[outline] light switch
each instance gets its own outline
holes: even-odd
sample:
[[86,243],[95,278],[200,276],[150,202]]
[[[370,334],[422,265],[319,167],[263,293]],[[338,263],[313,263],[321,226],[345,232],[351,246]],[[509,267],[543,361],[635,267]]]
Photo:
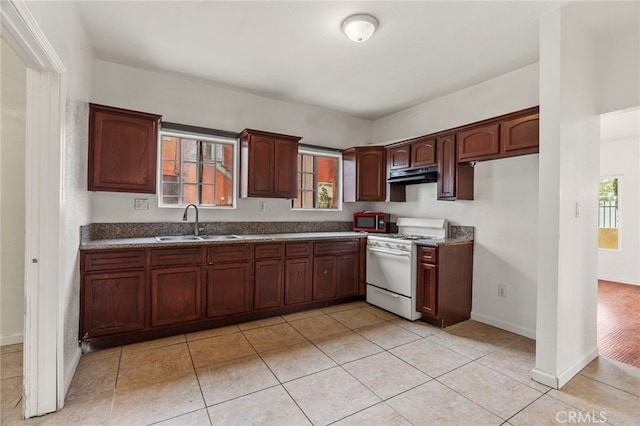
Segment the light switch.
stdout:
[[581,214],[581,206],[579,202],[576,202],[575,205],[575,216],[576,218],[580,218]]

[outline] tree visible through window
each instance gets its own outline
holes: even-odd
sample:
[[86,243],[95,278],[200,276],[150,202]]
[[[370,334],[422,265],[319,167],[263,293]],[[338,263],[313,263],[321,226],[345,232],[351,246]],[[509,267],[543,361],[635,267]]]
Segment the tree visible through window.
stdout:
[[193,135],[182,135],[167,133],[161,133],[161,169],[160,204],[181,206],[193,203],[202,206],[216,207],[221,206],[229,207],[234,205],[234,151],[236,141],[206,139]]
[[619,214],[618,209],[619,205],[618,194],[618,186],[619,182],[618,178],[604,178],[600,180],[599,193],[599,234],[598,247],[605,249],[619,249]]
[[340,209],[340,156],[335,154],[321,154],[316,152],[306,151],[300,149],[298,157],[298,197],[292,201],[292,207],[302,209]]

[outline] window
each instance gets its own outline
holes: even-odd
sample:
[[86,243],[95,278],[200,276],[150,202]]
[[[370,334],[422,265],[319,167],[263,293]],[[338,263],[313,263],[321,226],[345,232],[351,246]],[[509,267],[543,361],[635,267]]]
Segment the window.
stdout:
[[618,208],[619,204],[618,195],[619,178],[604,178],[600,180],[599,193],[599,232],[598,247],[602,249],[612,249],[617,250],[619,247],[619,213]]
[[342,169],[341,154],[337,153],[317,151],[306,149],[300,149],[298,156],[298,197],[292,201],[292,208],[299,209],[314,209],[341,210],[342,205],[341,201],[342,197],[341,185]]
[[184,206],[190,203],[205,207],[235,207],[236,185],[235,161],[237,141],[233,139],[217,138],[185,133],[174,133],[163,131],[160,134],[161,169],[159,199],[159,206]]

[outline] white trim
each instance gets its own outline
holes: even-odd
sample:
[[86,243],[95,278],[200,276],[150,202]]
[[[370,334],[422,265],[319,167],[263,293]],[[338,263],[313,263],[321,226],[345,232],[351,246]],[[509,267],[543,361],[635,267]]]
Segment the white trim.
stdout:
[[82,352],[79,345],[74,352],[73,357],[70,363],[71,367],[69,370],[65,370],[64,377],[64,389],[63,396],[67,394],[71,384],[73,378],[81,358]]
[[14,334],[2,336],[0,336],[0,346],[4,346],[16,344],[23,343],[23,337],[24,337],[22,333],[17,333],[19,334]]
[[625,278],[608,276],[600,276],[599,274],[598,279],[599,280],[615,282],[623,284],[633,285],[640,286],[640,281],[634,280],[630,280]]
[[512,332],[525,337],[535,340],[536,338],[536,334],[535,330],[527,328],[508,322],[503,321],[494,317],[489,316],[472,312],[470,318],[479,322]]
[[531,371],[531,378],[536,381],[554,389],[560,389],[593,360],[598,357],[598,348],[596,347],[590,351],[556,376],[536,368]]
[[60,107],[67,101],[61,92],[61,74],[67,70],[32,15],[25,0],[3,0],[0,27],[2,36],[27,66],[27,78],[25,198],[25,316],[23,362],[24,416],[28,418],[45,414],[62,407],[64,395],[60,390],[63,385],[58,379],[62,373],[62,348],[59,335],[59,292],[61,280],[61,212],[61,153],[64,110]]

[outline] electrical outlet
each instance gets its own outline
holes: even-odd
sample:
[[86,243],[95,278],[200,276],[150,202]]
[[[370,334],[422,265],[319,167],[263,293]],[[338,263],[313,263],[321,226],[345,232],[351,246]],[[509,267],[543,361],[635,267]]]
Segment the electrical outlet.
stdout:
[[259,209],[261,212],[265,212],[266,210],[266,202],[264,201],[260,201],[259,204]]
[[498,286],[498,295],[501,297],[506,297],[506,285],[502,284],[501,284],[499,285]]
[[148,210],[149,208],[149,201],[148,199],[136,198],[134,202],[134,210]]

